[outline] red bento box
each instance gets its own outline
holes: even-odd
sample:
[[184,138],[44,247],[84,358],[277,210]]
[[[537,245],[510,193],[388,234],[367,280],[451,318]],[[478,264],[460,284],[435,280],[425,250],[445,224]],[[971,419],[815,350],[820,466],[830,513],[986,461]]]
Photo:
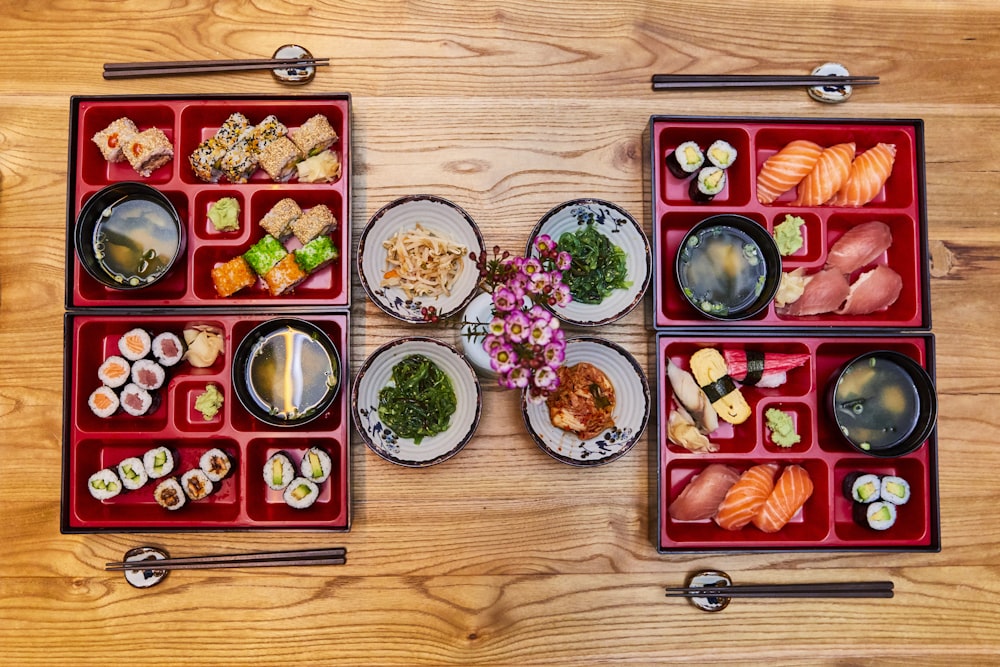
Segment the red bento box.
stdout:
[[[350,530],[351,519],[350,426],[348,418],[349,348],[349,313],[300,315],[327,334],[339,352],[341,387],[331,407],[311,422],[291,427],[270,426],[254,418],[241,405],[232,389],[231,366],[236,348],[255,326],[280,316],[260,313],[239,314],[200,310],[177,314],[147,314],[67,313],[65,321],[65,364],[61,528],[64,533],[265,529]],[[106,357],[118,353],[118,338],[136,326],[155,334],[169,331],[181,336],[184,329],[196,325],[208,325],[222,332],[225,348],[211,367],[197,368],[184,361],[167,370],[167,382],[154,393],[153,409],[145,415],[136,418],[120,411],[107,418],[98,417],[88,408],[88,395],[102,384],[96,371]],[[233,471],[218,484],[212,495],[169,512],[153,500],[154,479],[141,488],[104,500],[95,499],[87,490],[88,478],[95,472],[159,446],[169,448],[176,458],[175,475],[197,466],[201,454],[214,447],[222,448],[234,463]],[[262,477],[265,460],[282,450],[297,464],[305,452],[315,446],[324,449],[332,458],[332,475],[319,486],[319,494],[313,506],[297,510],[284,502],[281,491],[270,490]],[[217,385],[223,396],[222,410],[208,421],[195,408],[195,399],[210,384]]]
[[[782,260],[783,272],[802,270],[808,275],[823,268],[830,248],[849,228],[867,221],[882,221],[891,229],[892,245],[869,266],[884,264],[900,275],[903,286],[897,300],[887,308],[864,316],[830,313],[797,317],[779,312],[774,303],[748,319],[725,321],[726,327],[755,328],[809,328],[897,330],[929,330],[931,326],[925,188],[923,122],[919,120],[748,118],[652,116],[649,131],[652,237],[655,272],[653,282],[653,320],[655,328],[712,326],[721,323],[702,314],[685,300],[675,277],[675,259],[684,234],[699,221],[717,214],[739,214],[754,220],[770,232],[790,214],[804,219],[802,248]],[[896,151],[892,172],[882,189],[869,204],[856,208],[837,206],[796,207],[794,188],[766,206],[757,200],[756,177],[765,161],[792,140],[805,139],[825,147],[844,142],[855,142],[857,155],[880,143],[894,144]],[[729,142],[737,151],[737,159],[727,170],[727,186],[707,204],[694,202],[687,189],[692,178],[677,178],[666,166],[666,159],[681,142],[694,141],[705,150],[715,139]],[[848,278],[853,282],[866,267]]]
[[[934,378],[934,341],[932,333],[890,334],[882,332],[842,334],[825,332],[773,334],[743,331],[731,332],[660,332],[656,338],[659,425],[657,436],[657,527],[655,540],[659,553],[770,551],[939,551],[941,547],[938,491],[937,430],[911,454],[893,458],[870,457],[853,449],[842,438],[826,408],[827,389],[841,367],[857,356],[875,350],[891,350],[910,356]],[[732,349],[802,354],[809,357],[803,365],[788,371],[786,383],[774,388],[740,387],[752,413],[748,421],[735,426],[725,422],[708,438],[720,448],[715,452],[694,453],[667,440],[667,423],[674,394],[666,376],[667,360],[688,371],[691,354],[707,346],[721,351]],[[739,473],[758,463],[797,464],[807,470],[815,488],[811,496],[793,518],[777,533],[765,533],[751,524],[734,531],[725,530],[711,520],[679,521],[672,518],[667,508],[694,476],[711,463],[729,465]],[[852,501],[841,492],[844,478],[854,472],[899,476],[909,481],[912,494],[908,503],[899,506],[896,524],[887,530],[877,531],[854,522]],[[773,442],[763,414],[772,406],[790,414],[802,441],[786,449]]]
[[[137,308],[213,307],[218,308],[249,306],[271,308],[298,307],[346,308],[350,306],[351,182],[351,102],[349,94],[323,94],[319,95],[137,96],[72,97],[71,101],[67,204],[66,309],[102,307]],[[175,207],[186,229],[186,249],[165,278],[142,290],[122,291],[103,286],[85,271],[76,254],[73,231],[78,214],[86,201],[103,187],[125,181],[141,181],[161,191]],[[195,175],[188,159],[199,143],[213,135],[233,112],[243,113],[253,125],[272,114],[292,132],[313,115],[324,114],[339,138],[331,148],[341,162],[341,175],[330,183],[273,182],[261,168],[244,184],[202,182]],[[320,204],[327,206],[339,223],[330,235],[340,255],[332,264],[317,271],[289,293],[272,297],[262,280],[224,299],[215,292],[211,269],[243,253],[266,234],[258,223],[276,202],[288,196],[304,210]],[[92,137],[118,118],[129,117],[141,131],[153,127],[161,129],[173,145],[174,158],[144,178],[126,162],[107,162]],[[223,197],[234,197],[240,205],[239,231],[218,232],[206,216],[210,206]],[[294,237],[285,243],[290,251],[298,247]]]

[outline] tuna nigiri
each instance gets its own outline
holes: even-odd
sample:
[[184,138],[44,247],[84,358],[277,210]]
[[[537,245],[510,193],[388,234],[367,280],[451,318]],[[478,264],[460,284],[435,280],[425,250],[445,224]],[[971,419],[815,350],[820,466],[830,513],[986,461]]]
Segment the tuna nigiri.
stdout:
[[828,253],[826,266],[838,269],[845,274],[849,274],[870,264],[892,245],[892,232],[886,223],[878,221],[869,221],[854,226],[834,242]]
[[779,310],[780,314],[796,316],[816,315],[835,311],[842,305],[850,291],[850,285],[845,275],[836,269],[824,269],[805,277],[803,292],[798,298]]
[[740,476],[739,472],[730,466],[719,464],[711,464],[693,477],[668,508],[669,516],[678,521],[697,521],[711,518],[715,515],[727,492],[737,481]]
[[758,512],[761,507],[770,496],[774,488],[774,478],[780,466],[775,462],[751,467],[741,475],[740,479],[729,489],[715,517],[716,524],[727,530],[737,530],[747,525]]
[[823,151],[822,147],[813,142],[805,140],[794,140],[766,160],[757,177],[757,198],[760,203],[769,204],[794,187],[813,169]]
[[855,143],[848,142],[835,145],[824,149],[812,170],[806,175],[798,185],[796,198],[794,204],[800,206],[820,206],[830,200],[844,184],[849,176],[851,165],[855,155]]
[[792,464],[786,467],[776,482],[773,490],[758,512],[753,516],[752,521],[755,526],[766,533],[773,533],[782,529],[788,522],[802,507],[812,494],[814,487],[808,472],[800,466]]
[[857,156],[853,162],[847,179],[829,203],[836,206],[860,207],[868,203],[876,197],[881,190],[891,174],[897,149],[894,144],[879,143]]
[[866,315],[886,308],[896,301],[902,290],[903,282],[902,278],[895,270],[883,265],[878,265],[872,269],[860,275],[850,287],[846,301],[841,308],[835,311],[839,314],[854,315]]

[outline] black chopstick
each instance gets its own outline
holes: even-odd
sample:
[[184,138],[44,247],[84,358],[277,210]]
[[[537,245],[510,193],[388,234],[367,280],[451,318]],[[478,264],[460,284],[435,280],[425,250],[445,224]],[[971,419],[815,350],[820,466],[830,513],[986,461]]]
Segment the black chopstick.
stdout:
[[134,69],[119,69],[105,70],[102,77],[107,80],[116,79],[197,74],[267,70],[272,70],[286,68],[300,68],[330,65],[328,60],[306,59],[289,60],[274,60],[259,64],[224,64],[208,66],[189,66]]
[[292,65],[299,63],[329,65],[329,58],[299,57],[301,58],[267,58],[216,60],[171,61],[132,62],[120,63],[104,63],[104,71],[117,71],[150,69],[206,67],[225,66],[241,66],[264,65],[271,67],[280,67]]
[[876,581],[874,582],[852,582],[789,584],[754,584],[729,586],[679,587],[665,588],[667,597],[776,597],[795,598],[818,597],[847,598],[891,598],[894,594],[892,581]]
[[219,555],[109,562],[105,565],[105,571],[117,571],[147,569],[192,569],[254,567],[292,565],[307,565],[344,564],[346,560],[346,549],[342,547],[331,548]]
[[661,74],[652,76],[653,90],[746,87],[799,87],[855,85],[873,85],[879,83],[879,78],[874,76],[786,75],[665,75]]

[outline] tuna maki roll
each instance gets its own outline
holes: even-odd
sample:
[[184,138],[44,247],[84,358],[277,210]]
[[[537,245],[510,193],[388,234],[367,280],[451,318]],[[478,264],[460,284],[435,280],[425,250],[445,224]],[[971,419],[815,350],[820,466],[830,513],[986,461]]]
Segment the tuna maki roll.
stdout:
[[854,504],[854,519],[859,525],[880,531],[888,530],[895,524],[897,516],[896,506],[890,503],[878,501],[867,504]]
[[123,389],[119,397],[121,407],[129,414],[133,416],[142,416],[146,414],[151,410],[153,403],[153,396],[146,390],[134,383],[128,383]]
[[89,477],[87,485],[88,490],[95,499],[102,500],[106,500],[114,497],[121,493],[123,487],[121,482],[113,470],[106,468],[95,473]]
[[901,505],[906,503],[910,500],[911,491],[909,483],[901,477],[893,476],[886,476],[882,478],[880,488],[880,498],[884,501],[896,505]]
[[275,490],[282,490],[286,488],[295,476],[293,464],[287,455],[282,451],[271,456],[265,463],[263,470],[263,475],[265,482],[270,489]]
[[332,462],[328,453],[322,449],[314,447],[308,450],[303,457],[300,466],[300,472],[302,476],[318,484],[327,480],[331,474],[332,468]]
[[263,277],[281,260],[288,254],[284,246],[274,236],[266,235],[247,250],[243,256],[246,261],[257,274]]
[[141,388],[150,391],[156,390],[163,386],[166,378],[165,370],[155,361],[148,359],[142,359],[137,361],[133,364],[131,374],[132,382]]
[[715,140],[706,152],[706,157],[711,164],[721,169],[728,169],[735,161],[737,157],[737,151],[731,144],[723,140]]
[[689,177],[699,170],[703,165],[705,161],[705,157],[703,152],[696,142],[692,141],[687,141],[678,145],[677,148],[666,156],[665,163],[668,169],[675,177],[683,179]]
[[296,509],[304,509],[312,506],[318,497],[319,493],[319,489],[317,485],[308,479],[301,477],[294,478],[283,493],[283,500],[290,506]]
[[117,388],[123,385],[129,380],[131,373],[131,366],[127,360],[117,355],[114,355],[107,358],[98,369],[98,376],[102,383],[107,386],[113,388]]
[[152,347],[152,342],[150,334],[146,331],[140,328],[135,328],[125,333],[118,341],[118,347],[121,355],[130,361],[136,361],[149,355]]
[[117,469],[118,475],[124,487],[129,490],[135,490],[140,488],[148,482],[149,476],[145,469],[142,459],[135,457],[131,457],[125,459],[118,464]]
[[202,468],[196,468],[187,471],[181,476],[180,484],[184,492],[188,498],[194,501],[203,499],[210,495],[214,489],[214,484]]
[[880,488],[881,488],[879,475],[854,472],[846,476],[844,480],[842,490],[845,497],[855,502],[866,504],[879,500]]
[[88,405],[94,415],[101,418],[106,418],[111,416],[118,410],[120,403],[118,396],[112,389],[106,386],[102,386],[94,391],[88,398]]
[[143,466],[148,476],[153,479],[158,479],[167,476],[173,471],[175,463],[174,457],[171,451],[165,447],[157,447],[146,452],[143,456]]
[[151,347],[153,355],[162,367],[172,367],[181,361],[185,350],[185,346],[181,340],[176,334],[169,332],[165,332],[158,335],[152,340]]
[[171,511],[179,509],[185,505],[186,501],[186,497],[180,483],[176,478],[169,477],[158,484],[153,493],[154,500],[162,507]]
[[204,453],[199,460],[199,466],[205,473],[209,480],[213,482],[219,482],[228,475],[232,468],[232,462],[229,456],[223,451],[217,448],[213,448]]
[[715,166],[702,168],[698,173],[696,179],[692,180],[689,186],[689,195],[692,200],[699,203],[707,203],[711,201],[719,194],[723,191],[726,185],[726,172],[722,169]]
[[327,265],[337,259],[339,253],[329,236],[319,236],[308,243],[301,248],[294,251],[295,260],[305,273],[311,273]]

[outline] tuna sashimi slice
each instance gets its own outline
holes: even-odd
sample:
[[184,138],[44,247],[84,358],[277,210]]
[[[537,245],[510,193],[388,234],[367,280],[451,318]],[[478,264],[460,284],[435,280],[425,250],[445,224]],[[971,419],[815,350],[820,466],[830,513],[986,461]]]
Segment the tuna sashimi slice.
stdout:
[[807,281],[802,295],[780,311],[784,314],[794,316],[816,315],[836,311],[844,302],[850,291],[850,286],[845,275],[836,269],[824,269],[807,277]]
[[865,315],[887,308],[895,302],[898,298],[903,286],[903,279],[895,270],[883,265],[879,265],[860,275],[850,287],[844,306],[835,312],[839,314],[854,315]]
[[750,467],[729,490],[714,519],[718,525],[727,530],[737,530],[747,525],[772,493],[774,486],[774,479],[779,467],[775,462]]
[[793,140],[765,161],[757,177],[757,198],[760,203],[769,204],[794,187],[812,170],[823,151],[822,147],[813,142],[805,140]]
[[739,479],[740,473],[732,467],[721,464],[710,464],[690,481],[670,505],[668,509],[669,516],[678,521],[695,521],[709,519],[715,515],[727,492]]
[[798,185],[795,202],[799,206],[820,206],[832,198],[847,180],[855,153],[855,143],[848,142],[835,145],[824,149],[814,167]]
[[845,274],[849,274],[868,265],[885,252],[892,245],[892,234],[888,225],[880,221],[870,221],[854,226],[836,240],[829,249],[826,266],[836,268]]
[[812,494],[814,486],[808,472],[800,466],[792,464],[786,467],[776,482],[773,490],[758,512],[752,519],[753,524],[762,531],[768,533],[773,533],[782,529],[788,522],[802,507]]
[[850,172],[846,181],[829,203],[836,206],[860,207],[868,203],[875,198],[882,189],[891,174],[896,154],[896,146],[892,144],[879,143],[856,157],[851,166]]

